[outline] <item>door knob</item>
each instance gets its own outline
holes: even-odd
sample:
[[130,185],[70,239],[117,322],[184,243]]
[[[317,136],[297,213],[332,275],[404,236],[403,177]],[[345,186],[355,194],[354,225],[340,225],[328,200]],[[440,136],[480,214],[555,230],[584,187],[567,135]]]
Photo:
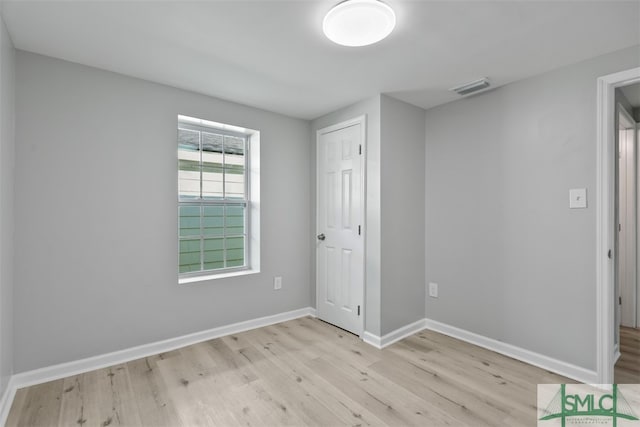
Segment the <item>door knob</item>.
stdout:
[[319,240],[324,241],[326,237],[322,232],[321,234],[317,235],[317,237]]

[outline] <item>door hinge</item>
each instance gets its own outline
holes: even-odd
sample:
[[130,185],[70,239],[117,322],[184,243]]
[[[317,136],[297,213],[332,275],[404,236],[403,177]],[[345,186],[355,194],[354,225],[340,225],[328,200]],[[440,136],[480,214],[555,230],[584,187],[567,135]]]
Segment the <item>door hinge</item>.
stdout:
[[609,255],[607,255],[609,259],[612,259],[612,251],[613,250],[609,249],[608,254]]
[[359,145],[359,155],[362,155],[362,145]]
[[621,224],[619,224],[618,229],[618,231],[621,231]]
[[357,310],[357,315],[360,316],[360,305],[358,305]]
[[361,225],[359,225],[358,228],[358,235],[361,235]]
[[619,305],[623,304],[622,303],[622,298],[623,297],[619,296]]

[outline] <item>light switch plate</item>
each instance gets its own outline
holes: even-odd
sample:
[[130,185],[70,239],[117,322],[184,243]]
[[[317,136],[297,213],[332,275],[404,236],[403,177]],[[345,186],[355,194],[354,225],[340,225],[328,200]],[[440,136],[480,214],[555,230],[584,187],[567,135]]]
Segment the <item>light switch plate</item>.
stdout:
[[434,298],[438,298],[438,284],[433,282],[430,282],[428,286],[428,292],[430,297]]
[[586,188],[581,188],[579,189],[570,189],[569,193],[570,203],[569,207],[572,209],[581,208],[587,208],[587,201]]

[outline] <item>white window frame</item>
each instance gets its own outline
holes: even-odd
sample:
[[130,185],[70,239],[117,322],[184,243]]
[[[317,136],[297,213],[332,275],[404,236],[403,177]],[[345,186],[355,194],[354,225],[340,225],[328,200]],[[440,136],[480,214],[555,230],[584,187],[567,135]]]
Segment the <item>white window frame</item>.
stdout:
[[[244,199],[226,199],[214,200],[187,198],[178,196],[178,213],[181,206],[196,206],[200,207],[211,206],[244,206],[244,265],[236,267],[227,267],[205,270],[203,265],[204,237],[202,233],[196,236],[180,236],[180,218],[179,213],[177,218],[178,258],[178,268],[180,253],[180,241],[192,239],[198,237],[200,241],[200,254],[201,270],[189,272],[179,273],[179,283],[191,283],[191,282],[254,272],[251,255],[255,251],[251,250],[252,241],[251,218],[252,209],[251,186],[251,147],[252,132],[240,132],[227,129],[233,126],[219,124],[219,126],[209,125],[211,122],[206,121],[207,125],[193,123],[196,119],[187,118],[188,122],[179,116],[176,130],[181,129],[192,130],[242,138],[244,142],[244,171],[245,195]],[[222,236],[224,255],[223,259],[226,263],[226,237],[224,227]],[[200,184],[202,187],[202,169],[200,175]],[[225,183],[223,179],[223,195]],[[224,167],[224,155],[223,157],[223,169]]]

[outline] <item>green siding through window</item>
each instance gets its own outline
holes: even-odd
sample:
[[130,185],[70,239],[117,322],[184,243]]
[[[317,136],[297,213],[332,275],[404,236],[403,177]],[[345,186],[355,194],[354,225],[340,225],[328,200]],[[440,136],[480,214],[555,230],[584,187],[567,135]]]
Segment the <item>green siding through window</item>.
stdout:
[[229,267],[244,266],[244,242],[245,238],[244,221],[244,206],[179,206],[180,258],[179,269],[181,273],[201,270],[201,260],[205,270]]

